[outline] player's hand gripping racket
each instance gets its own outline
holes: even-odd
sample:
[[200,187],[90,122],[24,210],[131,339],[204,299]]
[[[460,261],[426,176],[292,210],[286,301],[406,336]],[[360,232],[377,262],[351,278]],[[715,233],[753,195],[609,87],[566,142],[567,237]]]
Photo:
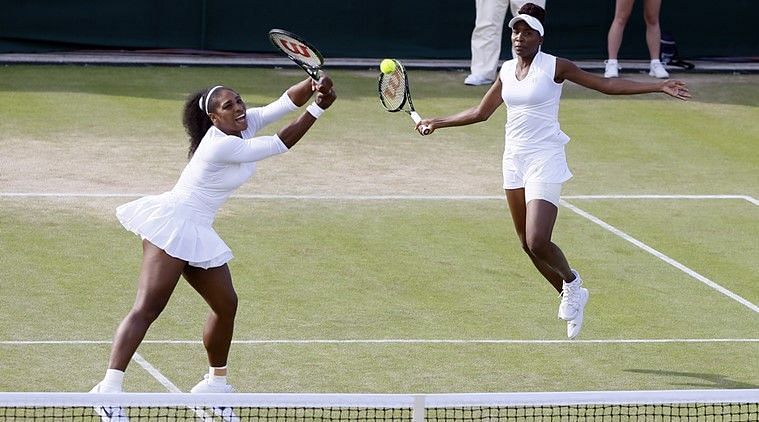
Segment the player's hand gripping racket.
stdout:
[[[378,91],[381,103],[388,112],[397,112],[402,110],[409,114],[414,122],[418,124],[422,119],[415,109],[412,101],[407,74],[401,63],[394,59],[395,69],[389,73],[381,73],[379,77],[378,86]],[[419,130],[422,135],[426,135],[430,133],[430,129],[426,126],[422,126]]]
[[321,74],[320,70],[324,63],[324,59],[320,52],[311,44],[307,42],[297,35],[291,32],[280,29],[271,29],[269,32],[269,38],[272,44],[285,54],[294,62],[304,70],[317,82],[320,78]]

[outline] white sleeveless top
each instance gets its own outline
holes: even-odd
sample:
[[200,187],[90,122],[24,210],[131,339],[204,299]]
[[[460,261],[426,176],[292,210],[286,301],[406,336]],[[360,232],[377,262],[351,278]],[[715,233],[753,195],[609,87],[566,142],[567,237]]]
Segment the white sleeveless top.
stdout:
[[516,154],[561,149],[571,139],[560,128],[558,120],[559,105],[563,83],[559,84],[554,81],[556,62],[556,57],[539,51],[536,55],[525,78],[521,80],[516,80],[516,71],[517,59],[509,60],[503,64],[499,74],[502,84],[502,97],[507,107],[507,121],[505,127],[505,153]]

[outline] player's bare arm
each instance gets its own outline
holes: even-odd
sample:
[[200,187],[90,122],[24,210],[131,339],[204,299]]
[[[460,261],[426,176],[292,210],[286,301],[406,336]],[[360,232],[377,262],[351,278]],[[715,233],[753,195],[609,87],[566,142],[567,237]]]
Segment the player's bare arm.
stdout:
[[418,123],[417,126],[427,125],[431,133],[437,128],[461,126],[477,123],[488,120],[499,106],[504,102],[501,95],[502,84],[499,77],[483,97],[480,103],[476,106],[453,115],[447,117],[426,119]]
[[310,77],[294,85],[287,90],[287,94],[290,99],[296,106],[300,107],[306,104],[311,98],[315,90],[314,86],[316,82]]
[[[293,147],[305,134],[319,117],[308,110],[298,118],[280,130],[278,134],[284,145],[289,149]],[[304,82],[308,83],[309,99],[312,92],[316,92],[314,103],[319,109],[324,110],[328,109],[337,98],[331,78],[322,72],[322,74],[319,81],[307,80],[296,85],[295,87],[300,87]]]
[[621,78],[604,78],[600,76],[583,70],[571,61],[557,57],[556,66],[555,82],[559,83],[568,80],[584,87],[589,88],[608,95],[626,95],[661,92],[682,100],[686,100],[691,97],[688,89],[685,83],[679,80],[670,80],[651,82],[639,82]]

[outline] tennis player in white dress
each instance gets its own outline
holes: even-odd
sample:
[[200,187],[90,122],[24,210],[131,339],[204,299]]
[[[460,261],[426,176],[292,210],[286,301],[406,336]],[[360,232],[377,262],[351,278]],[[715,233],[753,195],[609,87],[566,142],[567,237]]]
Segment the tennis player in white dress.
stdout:
[[559,104],[563,82],[567,80],[606,94],[623,95],[662,92],[682,100],[691,98],[684,82],[674,80],[640,83],[624,79],[608,79],[582,70],[570,61],[541,52],[544,32],[545,9],[533,3],[526,3],[510,22],[512,46],[517,57],[504,63],[496,80],[477,106],[447,117],[424,119],[417,126],[427,125],[431,130],[447,127],[467,125],[487,120],[503,102],[508,110],[505,128],[505,145],[503,159],[503,186],[510,211],[522,247],[540,273],[561,295],[558,317],[567,323],[567,335],[571,340],[579,334],[583,324],[584,311],[589,295],[577,271],[572,269],[560,248],[550,240],[557,217],[562,185],[572,176],[566,161],[565,145],[570,139],[560,128],[558,118]]
[[[203,342],[208,354],[209,372],[191,391],[205,393],[233,391],[227,381],[227,359],[232,337],[237,299],[227,263],[233,257],[232,252],[212,227],[217,211],[237,188],[254,174],[257,161],[285,152],[295,145],[336,98],[331,79],[326,75],[318,82],[307,79],[289,88],[279,99],[263,107],[247,108],[238,93],[226,86],[216,86],[201,91],[190,97],[185,105],[183,122],[190,137],[190,159],[174,187],[166,193],[141,198],[117,208],[117,216],[122,226],[143,238],[143,256],[135,304],[116,330],[106,377],[91,391],[109,393],[122,391],[124,371],[150,325],[163,310],[181,275],[206,300],[211,310],[204,328]],[[255,136],[261,128],[306,104],[313,96],[314,100],[305,112],[272,136]],[[98,412],[104,420],[126,420],[121,409],[99,408]]]

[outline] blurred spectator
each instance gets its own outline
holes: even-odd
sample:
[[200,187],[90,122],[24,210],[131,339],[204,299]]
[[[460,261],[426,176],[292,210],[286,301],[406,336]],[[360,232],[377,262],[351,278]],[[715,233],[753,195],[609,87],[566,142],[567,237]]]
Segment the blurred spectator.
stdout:
[[[660,60],[660,51],[661,33],[659,21],[659,17],[662,0],[643,0],[644,10],[644,18],[646,26],[646,40],[651,61],[649,75],[658,78],[669,78],[669,74]],[[619,77],[618,53],[622,42],[624,30],[633,9],[634,0],[616,0],[615,15],[608,33],[608,57],[606,61],[604,77],[608,78]]]

